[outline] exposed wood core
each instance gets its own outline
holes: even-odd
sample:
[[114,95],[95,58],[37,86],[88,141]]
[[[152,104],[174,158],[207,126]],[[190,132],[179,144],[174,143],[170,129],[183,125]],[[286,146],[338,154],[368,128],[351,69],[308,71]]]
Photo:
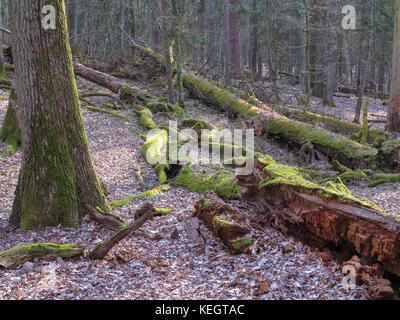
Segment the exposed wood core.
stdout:
[[400,276],[400,221],[385,215],[377,209],[366,207],[352,201],[344,201],[338,197],[324,198],[315,190],[299,185],[278,182],[269,184],[262,183],[270,176],[264,164],[256,159],[256,167],[254,173],[248,176],[237,176],[238,182],[242,187],[241,197],[255,204],[271,226],[306,243],[319,248],[334,247],[351,257],[352,255],[357,254],[368,259],[369,263],[380,263],[386,271]]

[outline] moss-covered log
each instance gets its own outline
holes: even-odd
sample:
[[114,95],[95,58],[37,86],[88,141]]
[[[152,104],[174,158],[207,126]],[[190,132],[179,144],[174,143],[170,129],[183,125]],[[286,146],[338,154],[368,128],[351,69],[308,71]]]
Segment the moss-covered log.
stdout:
[[344,257],[349,258],[356,254],[365,257],[372,263],[378,263],[389,272],[400,275],[400,221],[393,217],[387,215],[377,205],[366,199],[361,199],[348,191],[346,187],[340,182],[336,184],[329,182],[325,185],[320,185],[310,180],[295,168],[277,164],[269,159],[256,159],[256,168],[252,176],[238,176],[238,182],[242,189],[241,198],[256,204],[260,212],[266,215],[266,220],[274,227],[281,231],[309,244],[320,248],[329,247],[340,251]]
[[112,116],[115,117],[129,121],[130,121],[129,117],[122,115],[119,113],[112,111],[99,108],[92,106],[89,105],[85,106],[85,108],[90,111],[94,112],[107,114]]
[[133,104],[139,102],[143,102],[142,97],[146,95],[145,91],[139,88],[131,86],[127,86],[120,80],[114,77],[96,70],[87,67],[74,61],[73,64],[75,75],[79,76],[89,81],[97,84],[110,90],[114,93],[120,95],[121,99]]
[[198,218],[202,220],[209,229],[212,230],[215,235],[219,237],[222,241],[233,253],[238,254],[248,252],[249,248],[255,241],[251,238],[245,236],[251,233],[249,229],[241,224],[244,219],[237,211],[224,202],[215,198],[204,198],[198,202],[195,207],[195,213]]
[[171,189],[169,185],[161,185],[151,190],[146,191],[138,195],[132,196],[119,200],[111,202],[110,205],[113,208],[119,208],[127,205],[137,200],[142,199],[154,197],[154,196],[159,195]]
[[[196,97],[227,112],[246,119],[252,119],[253,124],[258,134],[262,134],[267,131],[270,134],[285,141],[289,141],[294,144],[301,147],[305,143],[310,143],[314,144],[315,148],[333,160],[338,160],[348,166],[354,168],[367,168],[376,166],[375,159],[379,151],[371,147],[364,146],[341,135],[332,133],[317,127],[288,119],[288,118],[279,115],[272,109],[260,102],[257,107],[244,100],[237,97],[232,93],[213,84],[206,79],[196,75],[192,72],[184,70],[182,74],[183,85]],[[145,48],[132,42],[132,45],[141,52],[150,56],[158,63],[163,64],[162,57],[149,48]]]
[[186,189],[191,192],[201,193],[210,192],[214,192],[221,197],[227,199],[239,199],[240,189],[235,180],[234,174],[228,171],[223,170],[219,171],[214,174],[204,174],[194,173],[191,168],[192,167],[186,166],[180,173],[176,178],[173,184],[176,187],[182,187]]
[[148,130],[151,130],[157,128],[157,126],[153,120],[152,113],[150,109],[144,107],[139,105],[135,105],[134,107],[136,111],[139,115],[140,121],[140,125],[144,128]]
[[39,244],[31,244],[21,245],[2,252],[0,254],[0,268],[9,269],[14,269],[20,266],[29,261],[32,261],[36,258],[40,258],[49,255],[60,257],[64,259],[76,257],[83,255],[85,248],[84,246],[73,244],[62,244],[44,243]]

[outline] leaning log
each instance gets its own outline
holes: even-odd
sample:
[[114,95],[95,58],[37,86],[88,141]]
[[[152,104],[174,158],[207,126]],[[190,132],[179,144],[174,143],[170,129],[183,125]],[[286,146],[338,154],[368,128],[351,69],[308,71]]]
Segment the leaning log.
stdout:
[[320,248],[334,248],[340,251],[343,257],[348,258],[356,254],[367,259],[371,263],[379,263],[386,271],[400,276],[400,219],[385,214],[381,208],[366,199],[360,199],[350,192],[340,181],[336,185],[330,182],[325,185],[321,185],[314,182],[296,168],[278,164],[269,159],[256,159],[256,167],[253,174],[248,176],[237,176],[238,182],[242,189],[241,198],[255,204],[260,212],[265,214],[265,218],[271,226],[308,244]]

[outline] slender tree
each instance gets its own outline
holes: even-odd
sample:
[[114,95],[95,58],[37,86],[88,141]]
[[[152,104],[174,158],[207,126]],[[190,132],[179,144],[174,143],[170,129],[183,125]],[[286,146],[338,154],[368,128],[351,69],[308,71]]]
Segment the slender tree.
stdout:
[[400,0],[396,0],[396,6],[394,40],[393,58],[392,67],[392,75],[390,95],[390,105],[388,115],[388,130],[392,132],[400,132]]
[[[23,148],[22,162],[10,222],[24,230],[34,229],[61,224],[66,227],[78,227],[80,218],[86,213],[87,207],[98,208],[106,212],[111,211],[105,198],[103,189],[94,171],[89,153],[88,145],[81,115],[77,89],[72,64],[72,57],[69,43],[64,0],[19,0],[10,2],[13,53],[16,67],[15,77],[17,100],[23,113],[21,117]],[[41,11],[44,5],[53,5],[56,13],[56,28],[44,30],[41,23],[42,15]]]

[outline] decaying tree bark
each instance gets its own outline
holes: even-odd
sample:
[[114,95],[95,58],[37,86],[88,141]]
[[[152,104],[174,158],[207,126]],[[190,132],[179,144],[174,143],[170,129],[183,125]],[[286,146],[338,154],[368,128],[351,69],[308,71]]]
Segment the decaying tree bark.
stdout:
[[221,238],[222,242],[229,248],[231,252],[236,254],[247,252],[248,248],[253,244],[254,240],[245,236],[251,232],[246,226],[240,225],[244,220],[240,213],[231,207],[226,203],[218,199],[219,198],[210,196],[199,201],[195,207],[195,213],[198,218],[204,221],[205,225],[216,234],[215,235]]
[[238,176],[238,182],[242,187],[241,199],[254,203],[265,217],[271,226],[306,243],[319,248],[332,247],[341,251],[345,258],[350,258],[354,253],[366,258],[371,263],[380,263],[386,271],[400,276],[400,221],[386,215],[375,205],[367,201],[361,201],[351,195],[342,185],[331,190],[319,187],[307,180],[298,172],[289,167],[271,162],[267,162],[256,159],[256,167],[253,174],[248,176]]

